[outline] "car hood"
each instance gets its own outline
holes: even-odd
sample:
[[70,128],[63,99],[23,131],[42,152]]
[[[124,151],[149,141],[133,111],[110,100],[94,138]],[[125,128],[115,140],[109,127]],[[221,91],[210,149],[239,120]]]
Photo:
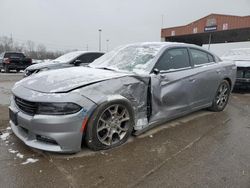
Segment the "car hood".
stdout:
[[39,63],[32,65],[26,68],[26,70],[39,70],[44,68],[48,68],[60,65],[61,63],[62,65],[62,63],[51,61],[46,61],[48,62]]
[[99,69],[87,67],[72,67],[72,68],[52,70],[50,71],[46,71],[36,74],[30,76],[23,79],[15,84],[13,91],[15,90],[15,87],[20,87],[20,86],[36,91],[44,93],[59,93],[68,92],[81,87],[92,84],[102,81],[110,79],[117,78],[129,75],[128,73],[117,72],[110,70]]

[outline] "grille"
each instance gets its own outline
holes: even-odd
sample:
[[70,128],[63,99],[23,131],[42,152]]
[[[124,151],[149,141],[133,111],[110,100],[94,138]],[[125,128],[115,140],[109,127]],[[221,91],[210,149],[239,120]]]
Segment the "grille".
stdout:
[[237,70],[237,78],[250,78],[250,68],[248,67],[238,67]]
[[15,97],[15,102],[19,109],[24,112],[28,114],[33,115],[36,113],[37,109],[37,103],[28,101],[20,98],[19,97]]

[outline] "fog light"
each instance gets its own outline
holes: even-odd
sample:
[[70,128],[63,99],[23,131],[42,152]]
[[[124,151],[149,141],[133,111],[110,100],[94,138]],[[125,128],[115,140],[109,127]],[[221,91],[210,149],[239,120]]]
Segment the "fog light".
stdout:
[[56,141],[46,136],[38,135],[36,137],[38,141],[46,142],[52,144],[58,145]]

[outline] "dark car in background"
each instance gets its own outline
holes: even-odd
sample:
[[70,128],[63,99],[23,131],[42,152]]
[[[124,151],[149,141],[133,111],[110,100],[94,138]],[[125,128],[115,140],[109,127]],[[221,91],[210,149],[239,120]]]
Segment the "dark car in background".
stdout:
[[0,70],[5,69],[3,70],[7,73],[11,70],[16,70],[18,72],[25,69],[32,64],[32,59],[27,57],[22,53],[18,52],[5,52],[1,54],[0,55]]
[[54,60],[41,63],[38,63],[30,66],[26,69],[25,70],[25,76],[29,76],[29,75],[43,71],[54,69],[57,69],[70,67],[83,65],[87,65],[87,64],[92,62],[96,59],[100,57],[104,54],[103,52],[99,52],[81,51],[73,51],[75,52],[70,52],[63,55]]
[[237,76],[235,84],[235,89],[248,88],[250,88],[250,48],[236,48],[238,49],[233,49],[229,51],[221,57],[224,60],[229,60],[234,61],[237,67]]

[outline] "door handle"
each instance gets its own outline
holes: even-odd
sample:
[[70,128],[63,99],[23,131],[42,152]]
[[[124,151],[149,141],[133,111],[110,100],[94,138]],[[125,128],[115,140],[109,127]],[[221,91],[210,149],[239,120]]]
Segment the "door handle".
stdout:
[[193,83],[197,80],[194,79],[190,79],[188,80]]
[[221,72],[221,70],[217,69],[216,71],[219,75]]
[[161,80],[162,79],[167,79],[167,76],[163,74],[159,74]]

